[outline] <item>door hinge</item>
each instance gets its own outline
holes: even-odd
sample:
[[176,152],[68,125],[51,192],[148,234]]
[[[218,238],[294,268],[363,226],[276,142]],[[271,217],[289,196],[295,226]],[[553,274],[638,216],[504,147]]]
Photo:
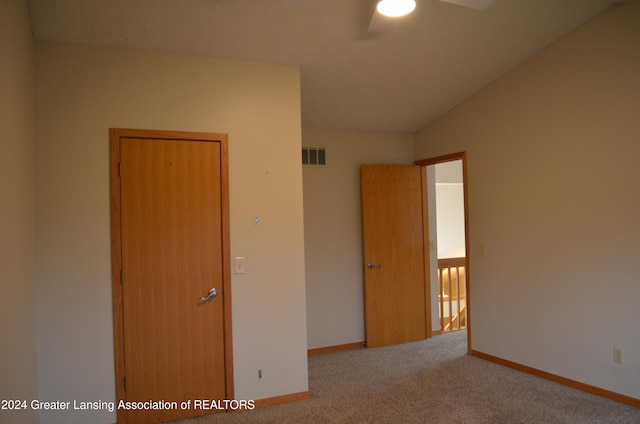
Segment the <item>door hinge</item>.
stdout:
[[122,286],[124,279],[123,273],[123,271],[121,268],[120,273],[120,282]]
[[126,377],[127,376],[123,377],[123,386],[125,393],[126,391]]
[[122,173],[122,164],[120,161],[118,164],[118,176],[121,177]]

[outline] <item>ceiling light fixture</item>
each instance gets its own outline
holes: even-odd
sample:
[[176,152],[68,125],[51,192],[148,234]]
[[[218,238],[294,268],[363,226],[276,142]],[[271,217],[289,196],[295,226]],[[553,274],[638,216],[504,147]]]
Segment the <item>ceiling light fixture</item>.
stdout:
[[390,17],[398,17],[406,15],[410,13],[415,9],[416,5],[415,0],[380,0],[377,5],[377,11],[381,14]]

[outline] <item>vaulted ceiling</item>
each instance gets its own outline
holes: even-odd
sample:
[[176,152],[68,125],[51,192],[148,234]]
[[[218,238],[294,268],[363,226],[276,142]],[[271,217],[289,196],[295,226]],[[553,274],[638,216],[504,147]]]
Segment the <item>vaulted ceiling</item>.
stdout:
[[411,15],[387,21],[382,31],[369,33],[368,28],[376,5],[374,0],[28,0],[35,39],[134,48],[299,66],[301,70],[302,127],[384,131],[415,132],[615,2],[611,0],[497,0],[490,7],[481,11],[436,0],[417,0],[416,10]]

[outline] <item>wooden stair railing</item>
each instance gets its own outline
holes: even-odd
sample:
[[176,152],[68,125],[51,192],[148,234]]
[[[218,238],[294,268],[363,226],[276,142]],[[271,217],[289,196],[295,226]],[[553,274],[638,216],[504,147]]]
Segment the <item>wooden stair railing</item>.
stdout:
[[444,328],[441,331],[445,332],[460,329],[466,328],[466,304],[460,308],[460,314],[454,315],[452,319],[446,323]]
[[457,330],[466,328],[467,323],[466,310],[466,258],[447,258],[438,260],[438,276],[441,332]]

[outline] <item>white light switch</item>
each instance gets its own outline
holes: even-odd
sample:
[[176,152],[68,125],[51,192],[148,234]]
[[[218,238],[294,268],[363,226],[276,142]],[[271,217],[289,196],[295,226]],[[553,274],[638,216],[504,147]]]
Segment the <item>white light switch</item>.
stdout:
[[246,270],[246,258],[244,257],[235,257],[234,260],[234,273],[237,274],[245,274]]
[[487,255],[487,246],[485,242],[481,242],[480,245],[480,254],[483,255]]

